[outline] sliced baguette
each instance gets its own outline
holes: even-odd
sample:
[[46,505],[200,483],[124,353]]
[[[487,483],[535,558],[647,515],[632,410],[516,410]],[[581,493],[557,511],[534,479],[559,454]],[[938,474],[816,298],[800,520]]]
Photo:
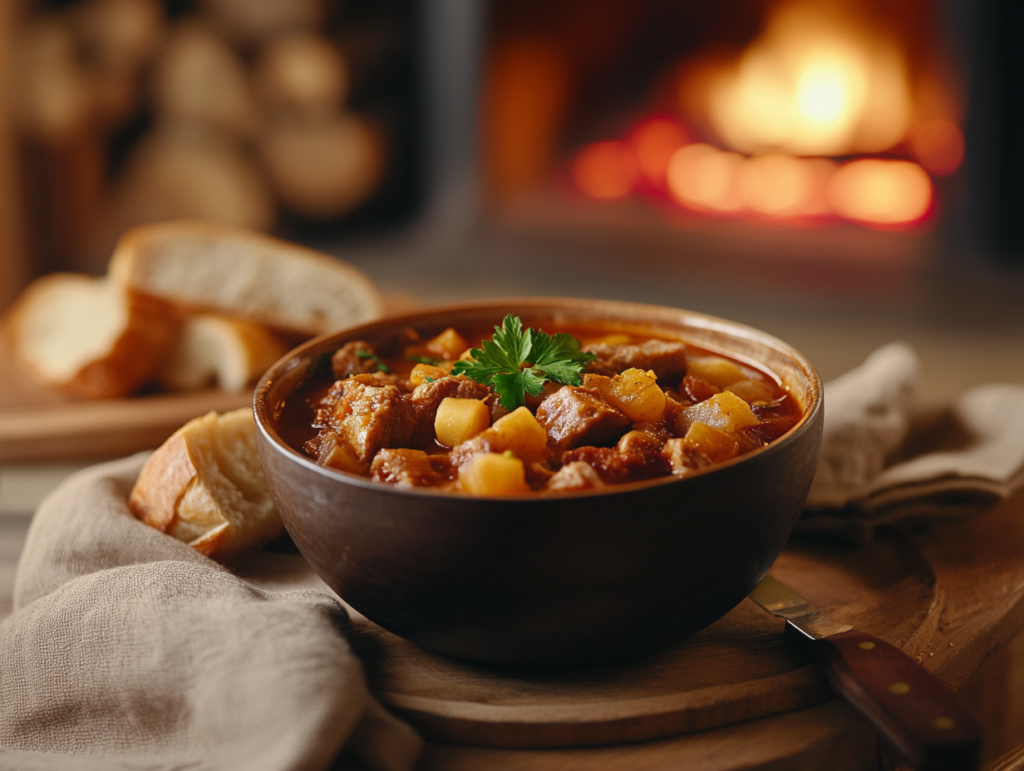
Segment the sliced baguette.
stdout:
[[254,420],[251,409],[244,408],[221,414],[211,412],[184,425],[153,453],[144,465],[129,498],[129,508],[141,521],[186,543],[207,556],[224,561],[231,561],[280,536],[283,526],[267,487],[258,456]]
[[251,231],[202,221],[186,220],[137,227],[122,236],[109,265],[110,277],[135,293],[163,300],[188,311],[212,312],[257,323],[280,331],[311,336],[374,319],[383,312],[382,298],[365,274],[337,258]]
[[184,320],[157,372],[156,381],[164,389],[170,391],[187,391],[200,389],[214,383],[224,391],[239,392],[253,382],[272,364],[286,352],[286,347],[272,332],[259,325],[209,314],[200,314]]
[[28,374],[45,385],[87,398],[110,398],[129,395],[152,376],[173,332],[174,322],[166,307],[149,299],[126,293],[122,286],[104,279],[82,274],[54,273],[38,279],[26,288],[4,318],[3,333],[9,348]]

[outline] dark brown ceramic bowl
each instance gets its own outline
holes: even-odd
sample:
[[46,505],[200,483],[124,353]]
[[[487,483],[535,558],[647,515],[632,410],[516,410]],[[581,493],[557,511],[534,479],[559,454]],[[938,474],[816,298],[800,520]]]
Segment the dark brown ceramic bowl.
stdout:
[[[578,666],[631,657],[658,650],[711,624],[740,602],[766,572],[786,543],[804,503],[816,465],[823,422],[822,387],[808,360],[785,343],[747,326],[684,310],[602,301],[555,299],[507,299],[436,308],[382,320],[310,341],[289,353],[267,372],[254,393],[259,447],[267,480],[287,529],[305,558],[330,587],[371,621],[426,648],[463,659],[496,664]],[[805,415],[790,432],[764,448],[684,478],[668,478],[586,492],[494,498],[397,488],[320,466],[284,443],[276,430],[282,403],[316,362],[351,339],[382,340],[411,325],[427,336],[446,328],[498,323],[509,312],[521,316],[526,324],[543,328],[553,321],[593,323],[675,337],[757,363],[776,374],[803,407]]]

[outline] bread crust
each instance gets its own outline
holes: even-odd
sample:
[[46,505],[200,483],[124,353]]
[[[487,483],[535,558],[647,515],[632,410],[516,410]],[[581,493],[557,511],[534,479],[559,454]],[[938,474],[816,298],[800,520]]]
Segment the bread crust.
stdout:
[[[133,514],[143,522],[186,543],[211,558],[230,562],[279,536],[284,529],[263,478],[255,442],[255,425],[251,410],[244,408],[221,415],[212,412],[186,423],[152,454],[145,464],[130,494],[128,504]],[[235,482],[245,488],[244,495]]]
[[127,232],[119,242],[108,268],[110,277],[135,294],[157,299],[189,313],[214,313],[249,321],[285,333],[312,336],[374,319],[383,313],[383,300],[373,283],[359,270],[337,258],[246,229],[197,220],[182,220],[139,226]]
[[197,476],[198,472],[189,452],[187,439],[179,430],[154,452],[145,463],[129,497],[129,507],[139,520],[165,533],[173,522],[178,505],[188,487]]
[[[49,387],[83,398],[114,398],[131,394],[152,376],[174,332],[175,324],[170,307],[158,300],[114,290],[112,298],[125,304],[125,323],[102,353],[87,361],[66,378],[56,378],[40,366],[40,358],[48,353],[37,349],[26,339],[32,315],[47,313],[59,284],[88,286],[90,282],[106,282],[101,278],[71,273],[55,273],[41,277],[28,286],[3,318],[3,337],[14,357],[30,376]],[[74,335],[76,330],[66,329],[61,334]]]

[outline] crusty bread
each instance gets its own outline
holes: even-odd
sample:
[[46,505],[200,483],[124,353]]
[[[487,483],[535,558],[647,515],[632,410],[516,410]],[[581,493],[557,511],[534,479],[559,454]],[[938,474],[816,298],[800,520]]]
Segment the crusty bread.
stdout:
[[213,412],[188,422],[155,451],[146,462],[129,497],[129,508],[140,520],[188,544],[202,553],[219,560],[231,561],[279,536],[283,526],[266,484],[257,451],[254,419],[250,408],[244,408],[219,415]]
[[305,335],[317,335],[376,318],[382,311],[382,300],[376,288],[362,272],[337,258],[247,230],[208,222],[184,220],[136,227],[122,237],[109,264],[109,274],[114,280],[138,294],[157,298],[186,310],[217,313],[258,323],[281,331]]
[[272,364],[286,352],[286,346],[267,329],[259,325],[209,314],[199,314],[185,319],[162,361],[155,379],[163,389],[170,391],[187,391],[199,389],[214,383],[226,391],[240,391],[253,382]]
[[70,273],[53,273],[38,279],[26,288],[4,318],[3,330],[8,346],[27,372],[46,385],[88,398],[107,398],[128,395],[151,377],[170,339],[174,324],[167,308],[146,298],[130,295],[119,285],[102,278]]

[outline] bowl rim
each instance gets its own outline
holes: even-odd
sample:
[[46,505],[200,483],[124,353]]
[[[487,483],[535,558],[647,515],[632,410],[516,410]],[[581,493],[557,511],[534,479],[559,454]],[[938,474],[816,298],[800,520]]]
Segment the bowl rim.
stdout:
[[[805,356],[788,343],[756,328],[702,312],[666,306],[611,300],[539,296],[523,297],[512,296],[423,306],[319,335],[292,348],[267,369],[258,382],[253,392],[253,412],[257,430],[276,451],[310,471],[329,479],[388,494],[419,498],[498,503],[582,498],[625,494],[637,490],[684,483],[745,463],[790,444],[809,427],[823,408],[823,384],[815,368]],[[664,321],[680,327],[682,316],[687,324],[709,331],[725,333],[773,348],[793,360],[808,380],[807,401],[799,421],[782,436],[768,444],[744,454],[682,476],[671,475],[587,490],[541,491],[501,496],[478,496],[458,491],[388,485],[356,474],[319,465],[284,441],[266,417],[275,411],[269,401],[269,394],[279,376],[291,372],[313,350],[336,338],[359,339],[364,333],[402,326],[415,326],[436,317],[463,312],[494,310],[499,313],[510,308],[527,309],[532,307],[538,311],[559,308],[581,312],[599,310],[611,320],[622,317],[616,310],[633,313],[638,323]],[[724,348],[723,352],[741,360],[747,357]],[[753,361],[777,378],[765,363]]]

